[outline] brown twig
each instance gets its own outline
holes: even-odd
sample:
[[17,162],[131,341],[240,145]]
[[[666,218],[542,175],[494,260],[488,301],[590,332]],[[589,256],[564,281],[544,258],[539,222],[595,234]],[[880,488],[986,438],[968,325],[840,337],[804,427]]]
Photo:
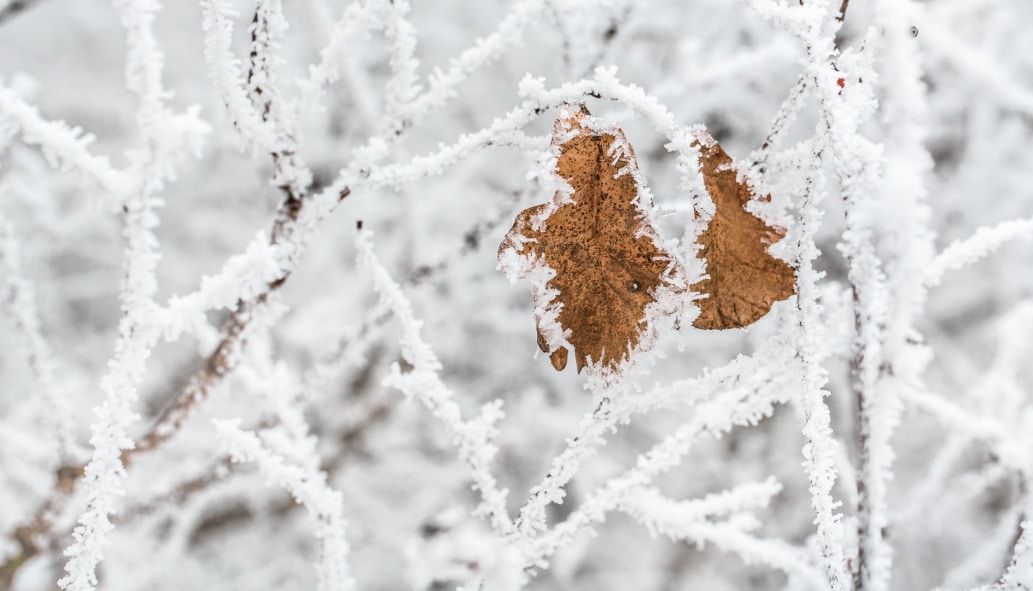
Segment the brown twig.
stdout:
[[193,496],[217,482],[223,481],[232,474],[232,462],[227,455],[219,460],[198,476],[182,481],[165,493],[128,507],[121,511],[113,521],[120,524],[124,524],[153,513],[163,506],[174,505],[181,505]]
[[122,461],[128,467],[136,455],[153,450],[163,444],[179,431],[192,412],[216,387],[220,385],[227,374],[235,368],[239,354],[245,344],[244,333],[255,310],[264,305],[268,298],[282,283],[276,286],[270,285],[267,291],[250,302],[240,302],[237,309],[223,325],[223,337],[216,349],[206,360],[201,369],[189,379],[188,383],[172,400],[155,423],[134,448],[126,449],[122,455]]
[[844,21],[847,9],[849,4],[849,0],[842,0],[839,10],[839,14],[836,18],[837,21],[841,23]]

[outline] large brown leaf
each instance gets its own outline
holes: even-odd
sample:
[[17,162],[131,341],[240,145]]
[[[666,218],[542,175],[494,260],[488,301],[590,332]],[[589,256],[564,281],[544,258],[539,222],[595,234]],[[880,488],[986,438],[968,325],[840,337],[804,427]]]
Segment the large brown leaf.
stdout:
[[[590,362],[607,371],[620,365],[632,350],[646,348],[651,344],[641,339],[647,327],[646,307],[653,303],[660,288],[674,288],[680,268],[663,247],[654,229],[646,222],[645,203],[640,203],[635,177],[637,166],[633,152],[622,132],[598,133],[583,126],[587,109],[566,107],[554,126],[553,147],[559,151],[556,171],[574,191],[568,196],[558,191],[552,202],[521,211],[499,249],[500,263],[509,250],[515,251],[525,263],[524,276],[529,267],[542,259],[555,273],[543,290],[535,290],[536,303],[537,310],[559,306],[558,321],[573,348],[579,373]],[[567,365],[567,348],[546,338],[538,317],[538,347],[550,354],[553,366],[560,371]]]
[[[706,189],[714,203],[716,210],[707,228],[698,239],[709,277],[691,287],[693,291],[708,295],[700,304],[701,313],[692,326],[703,329],[723,329],[747,326],[766,314],[776,301],[784,300],[794,293],[795,274],[787,263],[771,256],[766,248],[784,237],[784,229],[767,225],[744,208],[754,195],[747,182],[739,182],[731,159],[715,141],[711,140],[710,145],[701,146],[701,169]],[[765,195],[756,198],[766,202],[770,197]]]

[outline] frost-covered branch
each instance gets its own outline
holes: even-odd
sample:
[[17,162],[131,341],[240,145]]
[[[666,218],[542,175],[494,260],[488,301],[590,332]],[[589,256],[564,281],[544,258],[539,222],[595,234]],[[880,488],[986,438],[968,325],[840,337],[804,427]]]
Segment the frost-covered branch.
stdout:
[[648,521],[647,525],[653,532],[683,539],[671,530],[682,524],[691,524],[709,519],[730,517],[756,509],[766,508],[772,499],[781,492],[782,486],[773,477],[764,481],[740,485],[719,493],[710,494],[702,498],[684,501],[674,501],[664,496],[654,488],[645,488],[629,496],[624,510],[641,521]]
[[308,76],[296,82],[299,90],[299,111],[305,111],[309,105],[318,108],[325,97],[326,86],[337,82],[343,75],[349,84],[352,98],[360,108],[362,119],[371,120],[376,116],[375,109],[370,100],[371,89],[364,85],[357,84],[355,80],[358,76],[352,70],[354,65],[347,57],[355,38],[365,37],[372,29],[382,26],[381,18],[361,2],[352,2],[346,6],[330,32],[330,38],[326,45],[319,53],[319,61],[308,67]]
[[809,562],[806,551],[776,539],[761,539],[750,531],[758,524],[749,510],[765,508],[782,487],[775,481],[770,479],[763,482],[741,485],[720,493],[689,501],[674,501],[651,489],[645,489],[628,495],[622,509],[649,529],[654,535],[659,533],[673,540],[691,543],[700,548],[709,542],[724,550],[739,555],[747,564],[758,563],[773,567],[805,581],[808,587],[816,590],[825,588],[824,578],[819,569]]
[[517,525],[521,532],[528,536],[547,528],[545,510],[548,505],[562,503],[565,496],[564,488],[576,474],[583,461],[595,453],[595,449],[605,443],[606,435],[631,420],[634,415],[647,413],[658,409],[693,406],[709,398],[720,389],[760,390],[770,386],[774,368],[784,369],[786,360],[769,350],[765,349],[750,357],[740,357],[721,367],[707,370],[698,378],[683,380],[666,387],[657,387],[643,394],[634,395],[628,392],[618,392],[612,396],[603,396],[595,410],[583,418],[574,437],[569,439],[567,447],[552,460],[549,471],[539,484],[532,487],[528,500],[521,510]]
[[930,287],[938,285],[947,272],[963,268],[974,263],[990,254],[1008,242],[1017,238],[1030,238],[1033,234],[1033,218],[1005,221],[994,226],[978,228],[970,238],[954,241],[933,259],[925,274],[925,283]]
[[275,130],[248,98],[242,65],[232,51],[232,40],[233,26],[230,19],[239,15],[225,0],[200,0],[203,18],[202,29],[205,34],[205,56],[209,69],[209,76],[219,91],[231,121],[240,134],[243,145],[255,151],[271,153],[277,146]]
[[89,148],[96,138],[91,134],[85,134],[81,128],[71,127],[63,121],[48,121],[41,116],[36,108],[28,104],[9,88],[0,87],[0,126],[9,127],[11,132],[19,132],[26,144],[38,146],[49,165],[66,173],[73,173],[83,179],[98,184],[112,209],[121,207],[128,193],[131,181],[124,172],[114,168],[107,157],[92,154]]
[[404,373],[396,362],[386,383],[419,400],[440,420],[451,433],[453,442],[457,446],[460,459],[469,465],[475,487],[481,495],[482,502],[478,512],[487,516],[499,535],[510,535],[513,531],[513,525],[505,506],[507,491],[499,488],[490,468],[497,449],[492,440],[496,432],[495,424],[503,417],[500,401],[484,405],[480,417],[470,420],[463,419],[461,409],[450,391],[439,378],[441,364],[429,346],[420,335],[422,323],[414,317],[408,300],[398,285],[380,264],[372,251],[371,233],[360,230],[357,240],[360,266],[372,276],[374,287],[402,324],[403,334],[401,342],[403,358],[412,366],[412,370]]
[[404,111],[404,117],[401,121],[403,128],[408,126],[423,118],[432,109],[442,105],[449,99],[455,97],[457,87],[479,68],[499,58],[503,51],[522,42],[524,30],[541,16],[545,0],[521,0],[489,36],[477,40],[474,45],[452,60],[449,69],[445,71],[437,70],[427,83],[427,90],[419,97],[412,101]]
[[854,589],[882,589],[889,580],[890,550],[882,535],[885,525],[885,482],[892,457],[889,440],[895,420],[893,394],[880,384],[884,370],[883,348],[888,302],[883,264],[876,253],[872,228],[865,213],[878,189],[881,164],[881,147],[861,136],[859,126],[875,108],[873,86],[876,76],[868,59],[845,53],[834,63],[830,61],[826,68],[851,81],[850,87],[835,91],[828,89],[816,76],[814,88],[822,105],[821,114],[825,118],[826,134],[818,133],[823,145],[820,149],[830,155],[843,202],[845,230],[838,247],[846,259],[853,306],[854,334],[851,345],[851,366],[853,392],[858,410],[859,452],[857,485],[858,557],[854,572]]
[[[803,365],[801,403],[805,421],[803,432],[806,442],[803,449],[804,465],[810,483],[811,503],[816,515],[817,541],[829,587],[835,591],[845,591],[851,584],[843,543],[844,537],[841,515],[836,511],[840,504],[832,498],[831,490],[838,475],[835,461],[837,444],[832,436],[830,410],[825,402],[827,371],[820,363],[823,339],[818,321],[823,311],[817,299],[817,282],[821,275],[813,267],[819,253],[814,240],[822,214],[819,208],[825,192],[818,168],[818,159],[814,157],[808,177],[808,183],[799,210],[796,234],[786,238],[798,243],[793,255],[797,276],[797,296],[798,328],[795,345]],[[828,58],[833,51],[831,37],[816,38],[828,2],[812,2],[800,7],[776,8],[774,4],[748,0],[747,4],[762,16],[770,18],[814,45],[808,45],[809,64],[813,71],[824,73],[815,81],[817,85],[834,84],[835,80],[827,80]],[[823,137],[826,123],[820,121],[817,134]]]
[[58,390],[55,357],[47,340],[42,333],[33,283],[22,272],[18,244],[12,225],[0,215],[0,306],[12,320],[25,349],[27,361],[37,383],[39,396],[38,403],[47,422],[51,425],[53,435],[56,440],[57,459],[62,462],[73,461],[78,449],[75,437],[73,417],[68,403]]
[[1001,581],[992,587],[995,591],[1027,591],[1033,583],[1033,521],[1030,517],[1031,511],[1027,509],[1024,520],[1020,525],[1022,532],[1015,546],[1012,558]]
[[[768,381],[767,387],[756,390],[735,388],[697,406],[688,421],[647,452],[640,455],[634,467],[618,477],[611,479],[590,494],[568,518],[535,539],[529,550],[526,560],[528,567],[542,567],[556,550],[568,544],[578,534],[592,525],[604,521],[609,512],[622,507],[628,495],[642,487],[649,486],[655,477],[678,465],[698,440],[707,435],[718,437],[736,427],[753,425],[771,414],[776,406],[787,401],[786,385],[779,376]],[[796,372],[787,372],[792,379]]]
[[129,47],[126,66],[126,86],[138,96],[137,122],[144,131],[144,145],[130,155],[132,178],[124,205],[126,249],[125,272],[121,296],[123,315],[112,361],[100,385],[105,394],[104,403],[96,409],[98,420],[92,426],[93,455],[84,470],[83,485],[88,502],[73,532],[74,541],[67,550],[66,576],[59,581],[60,587],[74,591],[93,590],[97,584],[96,569],[113,526],[110,517],[115,510],[118,497],[124,494],[125,469],[121,453],[135,445],[127,430],[138,418],[133,407],[138,398],[138,390],[151,349],[160,335],[161,315],[154,298],[157,290],[156,268],[159,257],[158,242],[154,231],[158,224],[156,209],[162,204],[158,195],[174,172],[171,158],[186,144],[197,148],[198,136],[204,134],[206,127],[193,122],[191,117],[170,120],[162,102],[168,94],[161,86],[162,56],[156,45],[152,25],[159,3],[152,0],[139,3],[116,1],[115,7],[126,30]]
[[132,448],[134,444],[127,430],[138,418],[133,407],[138,398],[137,387],[142,379],[146,360],[159,334],[151,319],[157,312],[153,299],[157,287],[154,272],[158,257],[153,229],[157,224],[157,218],[153,211],[153,197],[138,192],[126,204],[127,210],[125,236],[128,240],[122,298],[124,314],[119,330],[120,334],[110,371],[102,381],[101,386],[106,395],[105,403],[97,409],[98,420],[93,426],[90,442],[94,447],[93,455],[85,470],[84,485],[88,498],[87,509],[80,518],[74,534],[76,540],[67,551],[70,559],[66,567],[68,576],[60,581],[62,588],[77,591],[93,590],[97,583],[95,569],[102,557],[102,547],[113,526],[108,518],[115,509],[116,498],[124,494],[122,482],[126,475],[121,458],[122,450]]
[[620,102],[646,118],[658,132],[671,140],[665,147],[680,154],[697,154],[690,144],[698,137],[700,130],[698,126],[685,127],[677,124],[672,113],[654,97],[644,92],[642,88],[621,83],[612,69],[598,68],[594,78],[566,84],[547,90],[543,81],[527,77],[521,83],[519,92],[527,98],[523,103],[478,132],[462,135],[454,144],[443,146],[431,154],[416,157],[408,162],[384,166],[370,172],[367,179],[358,182],[376,187],[400,188],[428,176],[438,175],[474,152],[519,132],[546,109],[582,102],[588,97],[605,98]]
[[346,523],[343,517],[341,495],[328,486],[325,474],[306,466],[293,464],[282,456],[267,448],[255,433],[241,429],[238,419],[217,421],[215,425],[223,445],[231,455],[234,462],[255,462],[271,483],[285,489],[306,508],[318,524],[314,533],[321,546],[319,566],[319,587],[321,591],[345,591],[356,588],[347,561],[349,547],[345,535]]

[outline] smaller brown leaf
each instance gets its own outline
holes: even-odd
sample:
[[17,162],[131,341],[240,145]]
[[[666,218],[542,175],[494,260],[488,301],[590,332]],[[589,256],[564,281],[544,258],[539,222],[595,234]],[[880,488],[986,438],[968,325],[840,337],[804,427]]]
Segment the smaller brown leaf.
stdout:
[[[692,290],[709,296],[700,301],[700,315],[692,324],[698,329],[722,329],[743,327],[753,323],[766,314],[775,302],[786,299],[794,293],[795,275],[793,268],[768,253],[767,247],[785,237],[785,229],[769,226],[745,209],[755,194],[746,182],[739,182],[731,159],[712,138],[709,145],[700,145],[702,173],[706,189],[715,205],[715,212],[707,228],[698,239],[709,277],[692,286]],[[771,196],[765,195],[755,198],[767,202]]]

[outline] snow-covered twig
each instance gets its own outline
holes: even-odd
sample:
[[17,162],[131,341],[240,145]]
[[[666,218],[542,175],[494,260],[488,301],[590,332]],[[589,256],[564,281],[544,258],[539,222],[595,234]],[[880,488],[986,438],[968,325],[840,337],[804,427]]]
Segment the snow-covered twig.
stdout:
[[[821,326],[818,322],[822,310],[817,298],[817,282],[821,275],[813,266],[819,253],[814,241],[822,214],[819,206],[825,195],[824,180],[819,171],[822,150],[829,149],[827,141],[823,141],[811,163],[806,191],[798,208],[799,216],[795,233],[786,239],[797,242],[793,255],[797,276],[797,299],[798,325],[795,344],[803,367],[801,405],[804,415],[804,466],[810,482],[811,503],[816,515],[816,538],[829,588],[835,591],[845,591],[852,586],[853,578],[848,567],[841,516],[837,511],[840,504],[832,497],[832,487],[839,474],[836,466],[837,444],[832,435],[830,409],[824,400],[826,396],[827,370],[819,363],[823,342]],[[798,37],[807,50],[807,62],[821,101],[828,101],[827,91],[837,86],[838,75],[832,68],[831,59],[835,52],[834,40],[829,31],[823,29],[829,14],[827,0],[811,2],[798,6],[771,3],[761,0],[744,0],[746,4],[758,14]],[[818,138],[829,138],[832,123],[821,119],[816,130]],[[823,109],[832,110],[832,105],[823,102]]]
[[157,290],[156,266],[160,255],[154,230],[159,223],[155,209],[162,204],[158,196],[166,180],[174,175],[171,159],[184,143],[197,149],[197,139],[207,128],[193,123],[191,115],[184,119],[170,121],[162,103],[168,94],[161,85],[163,57],[157,47],[151,24],[160,5],[154,0],[135,2],[117,0],[114,4],[127,34],[126,86],[138,96],[137,122],[144,131],[144,146],[130,154],[133,177],[124,206],[126,247],[125,275],[121,296],[123,311],[115,353],[101,386],[105,393],[104,403],[96,409],[99,418],[92,426],[93,455],[85,468],[83,481],[88,503],[73,532],[74,541],[67,550],[66,576],[59,581],[60,587],[74,591],[89,591],[97,586],[96,568],[113,525],[110,518],[116,507],[116,499],[124,493],[125,468],[121,454],[135,445],[127,430],[138,419],[133,407],[138,397],[137,388],[143,377],[146,359],[161,333],[161,312],[153,299]]
[[803,106],[804,100],[807,96],[807,90],[810,80],[806,75],[800,77],[780,106],[778,111],[774,118],[768,134],[762,144],[750,156],[750,160],[758,166],[764,166],[772,153],[773,149],[784,137],[793,121],[795,120]]
[[447,71],[436,70],[427,82],[427,90],[409,104],[404,111],[403,128],[423,118],[430,110],[443,104],[449,99],[455,96],[457,87],[479,68],[499,58],[504,50],[522,42],[524,30],[538,19],[546,0],[521,0],[489,36],[478,40],[473,46],[453,59]]
[[402,324],[402,355],[413,369],[403,373],[398,364],[394,364],[386,383],[419,400],[431,410],[450,432],[462,461],[468,464],[474,484],[482,499],[478,512],[487,516],[498,534],[507,536],[513,533],[513,525],[506,509],[507,490],[499,489],[490,467],[497,450],[492,440],[496,432],[495,424],[503,417],[500,401],[484,405],[480,417],[470,420],[463,419],[461,410],[452,393],[439,378],[441,364],[429,346],[420,335],[422,323],[414,317],[408,300],[400,287],[380,264],[372,251],[371,232],[359,230],[357,241],[359,265],[371,275],[376,290]]
[[75,438],[73,417],[68,403],[58,390],[56,378],[56,360],[47,340],[42,334],[33,284],[22,272],[19,249],[12,225],[0,214],[0,309],[4,309],[11,319],[24,345],[27,361],[37,383],[39,394],[38,402],[46,421],[50,424],[56,441],[57,461],[70,462],[78,450]]
[[101,382],[105,395],[105,403],[97,408],[98,420],[93,426],[90,442],[94,447],[93,455],[85,470],[84,485],[88,500],[87,508],[80,518],[74,533],[76,540],[65,553],[71,557],[66,567],[68,575],[60,581],[62,588],[74,591],[86,591],[94,589],[97,583],[95,569],[102,557],[102,548],[112,527],[109,517],[115,509],[117,497],[124,494],[123,481],[126,475],[121,458],[122,450],[135,446],[127,430],[139,418],[133,408],[138,396],[137,387],[142,378],[151,347],[160,333],[153,318],[160,313],[152,300],[157,287],[154,271],[158,260],[157,243],[153,230],[157,223],[151,194],[136,193],[126,204],[127,210],[125,234],[128,241],[122,297],[124,315],[119,328],[119,338],[109,372]]
[[[691,418],[673,433],[638,458],[636,466],[618,477],[611,479],[590,494],[578,508],[564,521],[538,537],[529,547],[526,562],[529,567],[542,567],[556,550],[566,545],[579,533],[593,524],[603,522],[610,511],[621,507],[630,493],[650,484],[656,476],[676,466],[698,440],[707,435],[718,437],[736,427],[753,425],[771,414],[776,406],[787,401],[787,386],[782,379],[776,377],[767,381],[766,386],[757,390],[734,388],[696,407]],[[794,372],[787,372],[789,379],[798,379]]]
[[408,0],[393,0],[386,6],[385,33],[390,46],[390,56],[389,63],[391,70],[391,75],[385,85],[385,114],[383,127],[388,135],[400,130],[412,123],[404,121],[403,114],[406,108],[420,93],[420,87],[417,81],[417,72],[419,63],[415,56],[416,46],[416,31],[407,17],[410,10]]
[[604,396],[595,410],[584,417],[578,427],[576,435],[569,439],[567,447],[552,460],[548,474],[530,490],[529,499],[521,509],[516,526],[527,536],[546,529],[545,509],[550,504],[562,502],[565,495],[563,488],[575,476],[583,461],[592,455],[597,447],[605,442],[605,436],[619,425],[625,424],[636,414],[642,414],[662,408],[671,408],[694,405],[709,398],[721,388],[748,390],[764,389],[771,381],[774,367],[784,372],[786,360],[778,358],[772,348],[765,348],[750,357],[741,356],[721,367],[706,370],[702,376],[677,382],[667,387],[656,387],[643,394],[620,393],[615,396]]
[[803,449],[804,465],[810,483],[811,503],[816,514],[817,538],[828,583],[834,591],[845,591],[850,583],[843,545],[843,527],[840,514],[836,511],[840,504],[832,498],[831,490],[838,475],[835,464],[837,442],[832,438],[830,410],[824,400],[826,394],[827,372],[820,363],[822,337],[819,322],[821,307],[817,300],[817,281],[821,274],[812,267],[818,251],[813,238],[822,214],[817,206],[824,195],[816,175],[811,177],[810,186],[800,205],[798,251],[796,255],[798,331],[796,344],[803,369],[801,404],[804,414],[803,432],[806,442]]
[[48,164],[65,172],[70,172],[98,185],[103,191],[109,205],[112,209],[120,208],[128,193],[131,181],[125,173],[115,168],[106,157],[92,154],[88,149],[96,138],[91,134],[85,134],[79,127],[71,127],[62,121],[48,121],[41,116],[36,108],[23,101],[13,90],[0,86],[0,126],[10,126],[20,132],[25,143],[39,147]]
[[953,242],[948,246],[932,261],[925,274],[925,284],[931,287],[938,285],[947,272],[963,268],[974,263],[990,254],[1006,243],[1017,238],[1033,238],[1033,217],[1003,222],[993,226],[979,228],[971,237]]
[[219,91],[231,121],[240,134],[243,145],[257,152],[272,152],[277,146],[275,128],[265,120],[248,98],[242,65],[232,51],[233,24],[230,20],[239,14],[223,0],[200,0],[203,18],[202,27],[205,34],[205,55],[211,79]]
[[361,120],[373,120],[376,116],[376,107],[371,99],[372,89],[356,83],[357,74],[353,63],[345,58],[347,51],[354,39],[364,37],[375,28],[381,26],[381,19],[362,3],[352,2],[346,6],[331,30],[329,40],[319,54],[319,61],[308,67],[308,75],[296,82],[299,91],[298,104],[299,112],[303,112],[312,107],[318,108],[322,103],[327,86],[337,81],[343,76],[348,84],[351,98],[359,109]]
[[683,501],[675,501],[664,496],[656,488],[647,487],[628,495],[624,510],[647,525],[653,532],[684,539],[672,531],[681,524],[689,524],[715,518],[728,517],[752,510],[765,508],[782,489],[781,484],[772,477],[764,481],[738,485],[722,492],[710,494],[702,498]]
[[409,162],[387,165],[369,172],[368,178],[357,182],[363,185],[398,188],[428,176],[437,175],[474,152],[520,131],[545,110],[565,104],[581,102],[588,96],[610,99],[620,102],[647,118],[656,130],[672,141],[666,146],[670,151],[696,153],[689,147],[699,132],[697,126],[685,127],[677,124],[672,114],[654,97],[644,92],[642,88],[621,83],[612,69],[598,68],[594,78],[566,84],[547,90],[542,81],[527,77],[521,83],[521,92],[528,99],[478,132],[462,135],[454,144],[443,146],[433,153],[413,158]]
[[1022,532],[1015,546],[1012,558],[1001,581],[996,587],[1001,591],[1028,591],[1033,583],[1033,516],[1033,503],[1027,503],[1028,507],[1025,514],[1025,518],[1020,525]]
[[872,225],[866,212],[878,190],[882,160],[881,147],[862,136],[859,127],[875,109],[874,84],[877,78],[871,66],[871,55],[863,56],[862,51],[846,53],[832,61],[833,54],[812,57],[821,62],[826,72],[850,81],[849,88],[829,87],[822,77],[815,76],[813,88],[819,100],[826,129],[818,132],[820,150],[831,160],[840,188],[843,205],[845,229],[838,247],[846,259],[851,292],[855,335],[851,343],[852,390],[857,404],[859,440],[857,490],[858,555],[853,575],[855,589],[882,590],[888,582],[891,562],[890,549],[882,534],[885,528],[885,484],[893,457],[890,440],[899,406],[892,393],[882,382],[885,370],[883,348],[889,301],[883,265],[875,250]]
[[231,455],[235,462],[255,462],[271,483],[286,489],[311,514],[318,524],[315,535],[320,544],[319,577],[319,587],[321,591],[345,591],[356,588],[347,561],[349,546],[345,536],[346,524],[342,512],[341,494],[328,486],[325,473],[311,467],[294,464],[267,448],[255,433],[241,429],[239,419],[216,421],[215,425],[223,445]]
[[[621,509],[649,528],[651,533],[659,533],[675,540],[688,542],[700,547],[709,542],[726,551],[736,553],[747,563],[761,563],[800,578],[811,588],[817,590],[825,588],[824,578],[820,570],[808,561],[806,551],[776,539],[762,539],[748,531],[756,522],[747,511],[766,507],[772,497],[782,489],[773,478],[766,481],[738,486],[723,492],[688,501],[674,501],[649,488],[629,494]],[[715,521],[716,518],[727,518],[723,521]]]

